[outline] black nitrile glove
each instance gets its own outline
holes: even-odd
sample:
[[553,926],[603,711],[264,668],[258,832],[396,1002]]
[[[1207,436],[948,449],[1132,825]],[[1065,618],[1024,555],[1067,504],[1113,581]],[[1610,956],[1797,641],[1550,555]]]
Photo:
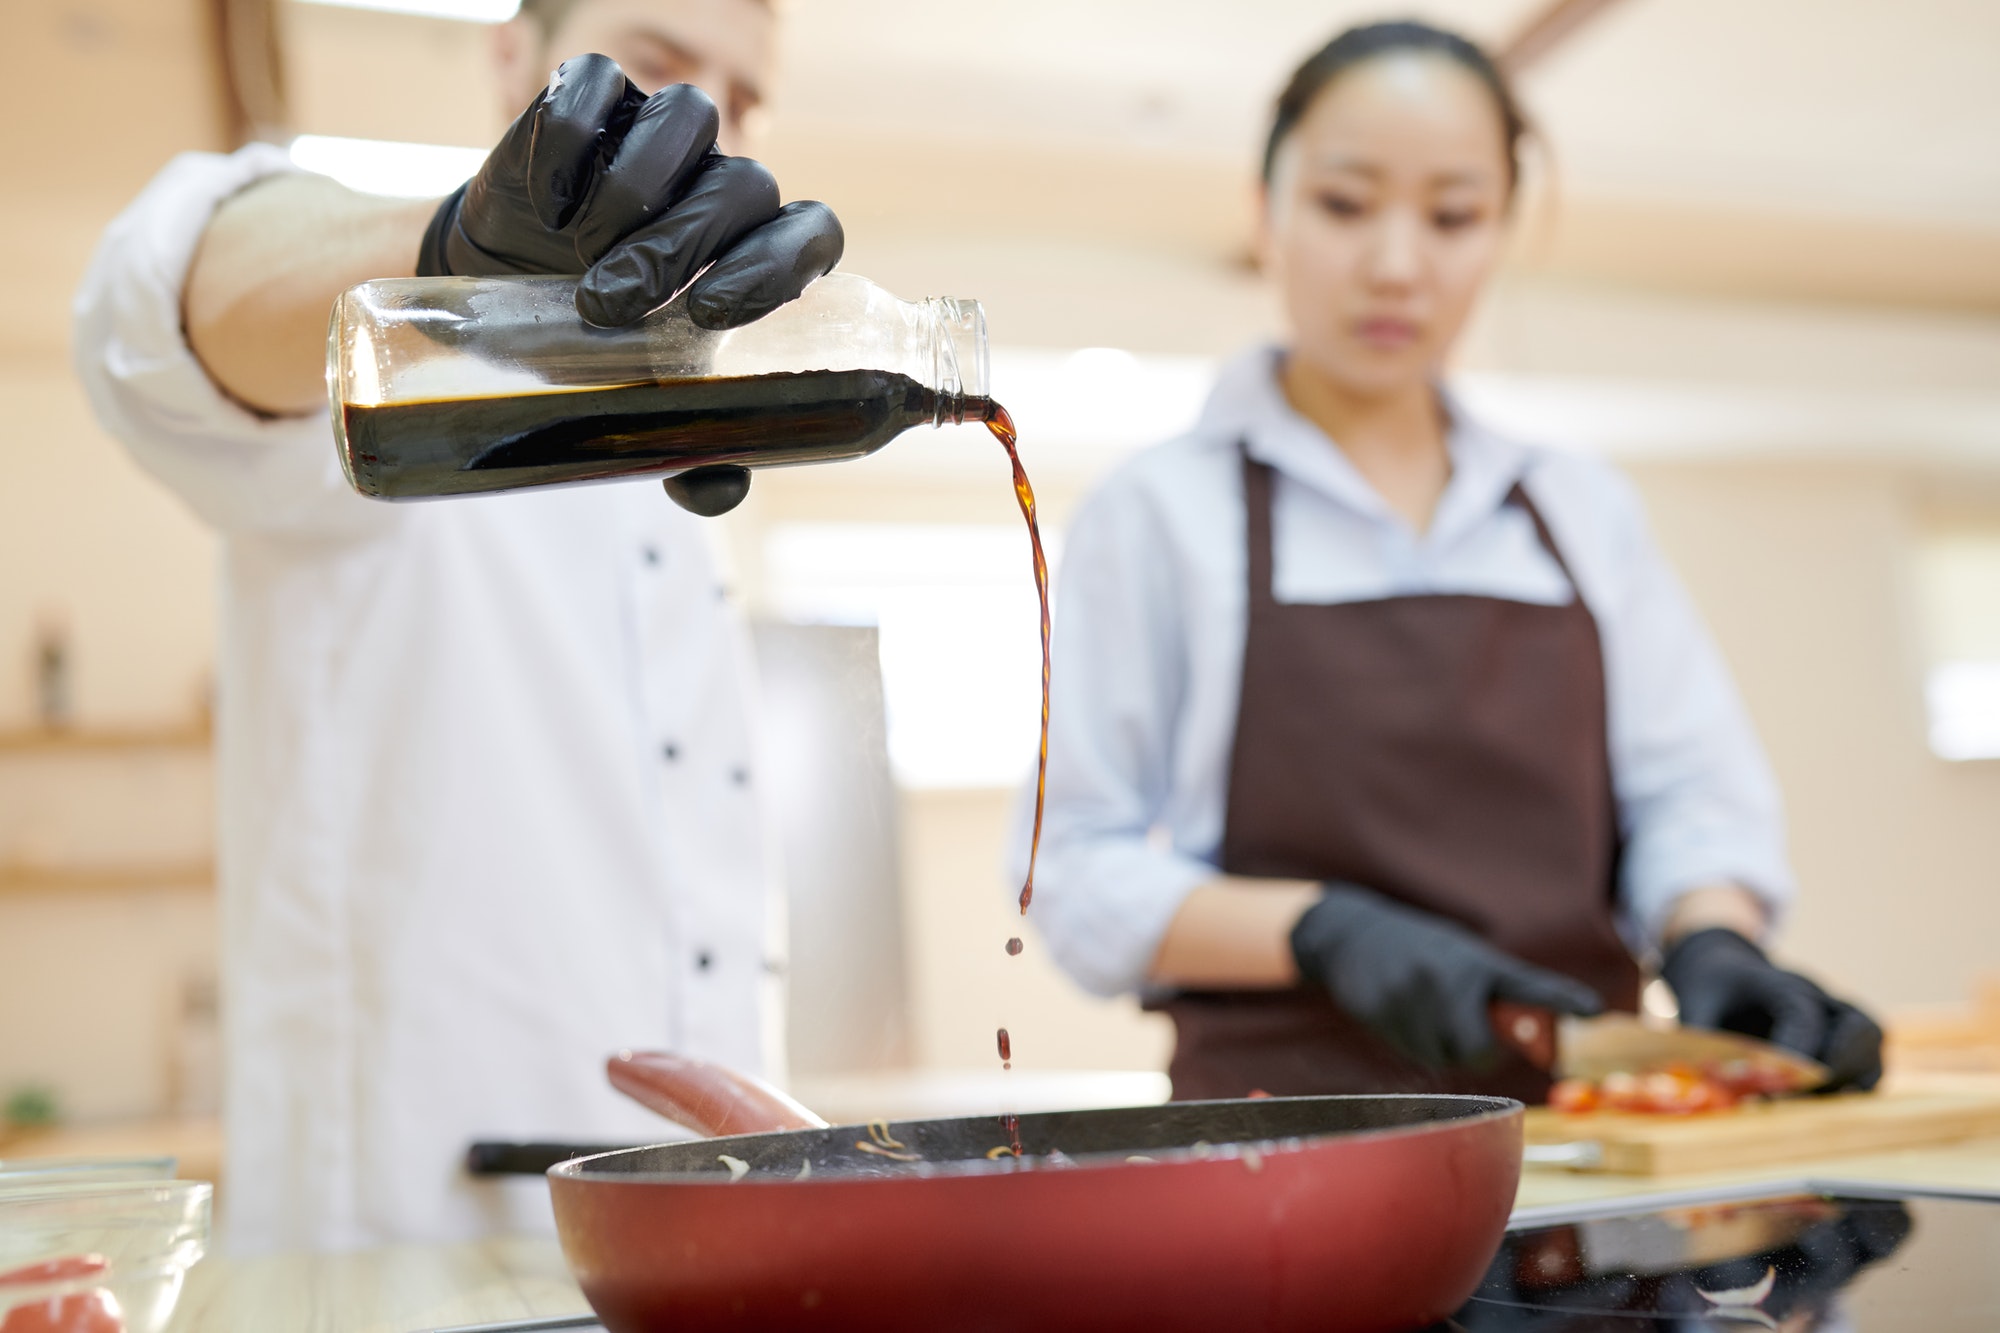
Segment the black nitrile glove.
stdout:
[[1769,1041],[1823,1063],[1833,1075],[1822,1091],[1873,1088],[1882,1076],[1882,1030],[1862,1010],[1830,996],[1810,979],[1774,966],[1759,947],[1735,931],[1719,927],[1695,931],[1667,947],[1660,973],[1677,996],[1682,1024],[1731,1031]]
[[844,245],[840,223],[824,204],[802,201],[780,208],[778,186],[768,171],[752,159],[726,156],[715,150],[719,116],[709,97],[690,85],[673,85],[648,98],[604,55],[586,55],[564,62],[467,184],[442,202],[426,233],[418,260],[418,275],[582,274],[575,301],[583,319],[602,326],[628,325],[660,306],[709,265],[688,293],[689,315],[698,326],[718,330],[744,324],[797,297],[810,282],[836,265]]
[[1432,1069],[1489,1063],[1498,1051],[1487,1010],[1493,1000],[1507,1000],[1568,1014],[1591,1015],[1603,1011],[1603,999],[1587,985],[1501,952],[1457,924],[1350,884],[1328,883],[1321,900],[1303,914],[1290,933],[1291,946],[1302,975],[1326,986],[1339,1006],[1404,1055]]

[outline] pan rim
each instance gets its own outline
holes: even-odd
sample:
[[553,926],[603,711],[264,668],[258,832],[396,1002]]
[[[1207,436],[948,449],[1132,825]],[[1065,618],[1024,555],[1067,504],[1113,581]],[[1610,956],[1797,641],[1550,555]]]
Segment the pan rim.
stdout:
[[[912,1171],[881,1175],[829,1172],[800,1178],[773,1173],[753,1173],[738,1178],[712,1171],[592,1171],[591,1164],[659,1148],[701,1143],[725,1148],[732,1143],[772,1137],[772,1130],[754,1133],[678,1140],[614,1149],[560,1162],[546,1172],[552,1184],[559,1180],[595,1186],[630,1185],[709,1187],[803,1187],[845,1185],[880,1185],[946,1179],[1031,1176],[1109,1170],[1133,1166],[1132,1154],[1109,1151],[1066,1156],[1061,1166],[1021,1167],[1015,1159],[960,1158],[934,1163],[917,1163]],[[1235,1106],[1251,1100],[1275,1103],[1425,1102],[1484,1103],[1484,1109],[1405,1124],[1209,1144],[1203,1142],[1147,1152],[1145,1166],[1173,1167],[1239,1160],[1247,1146],[1260,1157],[1286,1156],[1338,1144],[1367,1143],[1466,1129],[1524,1115],[1526,1106],[1516,1099],[1482,1094],[1387,1093],[1379,1094],[1337,1094],[1240,1099],[1208,1099],[1130,1107],[1093,1107],[1073,1114],[1147,1111],[1170,1107]],[[889,1126],[993,1120],[993,1115],[889,1122]],[[779,1133],[818,1133],[849,1130],[867,1136],[869,1123],[829,1125],[825,1130],[775,1131]]]

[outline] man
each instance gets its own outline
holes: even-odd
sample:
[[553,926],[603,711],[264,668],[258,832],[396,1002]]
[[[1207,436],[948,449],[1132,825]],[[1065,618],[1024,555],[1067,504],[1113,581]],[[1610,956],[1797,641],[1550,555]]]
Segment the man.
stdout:
[[529,106],[469,185],[440,204],[371,199],[293,170],[274,147],[177,158],[107,233],[78,297],[77,364],[99,415],[144,464],[223,534],[224,619],[219,720],[229,1242],[239,1251],[456,1238],[547,1223],[542,1182],[476,1183],[459,1166],[474,1137],[645,1140],[672,1132],[604,1087],[601,1059],[619,1046],[667,1046],[744,1068],[772,1070],[779,1053],[775,883],[757,818],[743,638],[694,520],[647,483],[400,506],[360,499],[342,483],[323,402],[324,324],[336,293],[363,279],[434,273],[581,272],[579,311],[602,324],[636,319],[707,265],[689,303],[714,328],[741,323],[790,298],[839,258],[839,225],[821,204],[779,205],[768,172],[730,153],[768,70],[773,16],[753,0],[531,0],[495,40],[496,67],[513,109]]

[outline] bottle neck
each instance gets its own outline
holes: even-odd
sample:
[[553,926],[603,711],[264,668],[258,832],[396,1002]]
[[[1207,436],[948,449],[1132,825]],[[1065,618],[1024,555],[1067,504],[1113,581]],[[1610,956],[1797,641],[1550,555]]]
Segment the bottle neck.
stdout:
[[937,401],[933,426],[985,420],[992,412],[987,329],[982,306],[975,300],[937,296],[924,302],[932,343],[932,384]]

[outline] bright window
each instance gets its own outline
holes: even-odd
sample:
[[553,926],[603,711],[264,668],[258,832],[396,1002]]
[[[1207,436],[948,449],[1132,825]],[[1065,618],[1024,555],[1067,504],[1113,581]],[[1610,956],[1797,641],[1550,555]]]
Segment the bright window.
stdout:
[[1926,695],[1930,748],[1941,758],[1952,760],[2000,759],[2000,530],[1947,532],[1931,536],[1921,545],[1917,571],[1919,603],[1927,649]]

